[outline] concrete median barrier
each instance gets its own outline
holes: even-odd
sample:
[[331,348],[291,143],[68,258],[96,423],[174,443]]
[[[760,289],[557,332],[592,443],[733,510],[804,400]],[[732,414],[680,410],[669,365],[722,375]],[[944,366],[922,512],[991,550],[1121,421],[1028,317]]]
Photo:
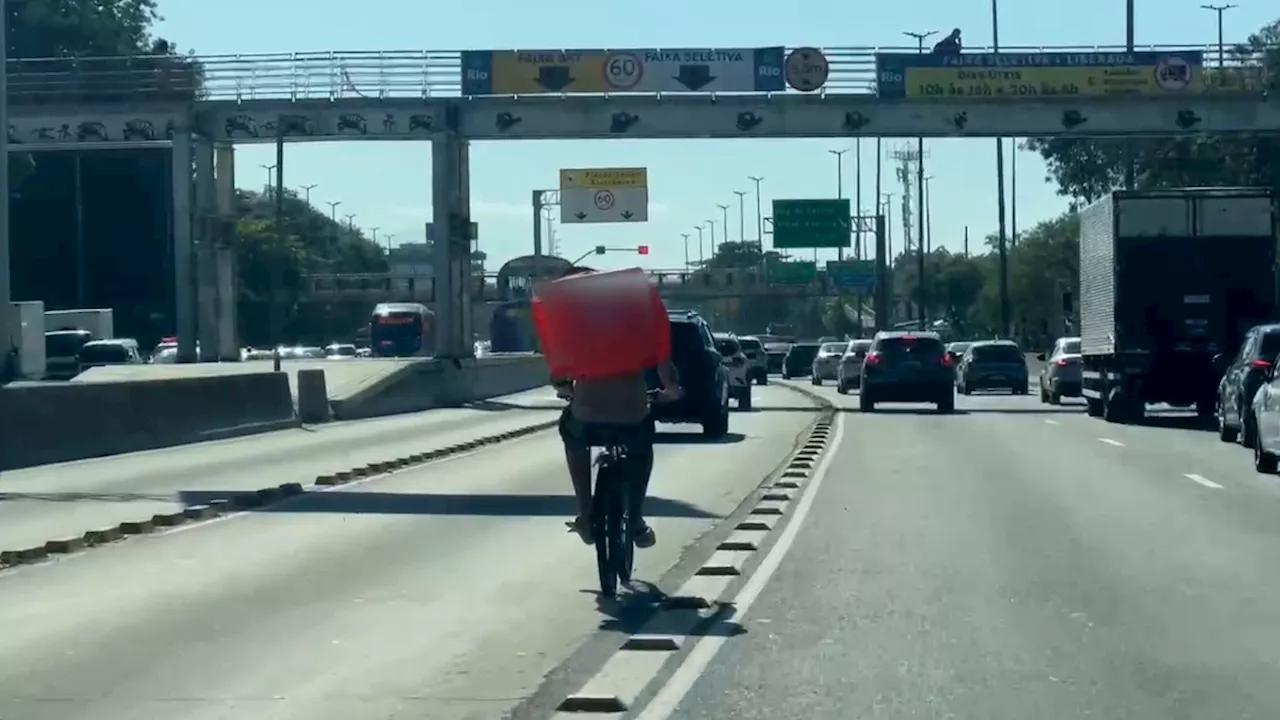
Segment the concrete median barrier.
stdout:
[[225,438],[297,426],[288,377],[283,373],[252,373],[197,377],[170,378],[145,381],[51,384],[0,388],[0,469],[14,469]]
[[330,400],[334,418],[344,420],[365,418],[450,407],[532,389],[549,383],[549,375],[543,356],[531,354],[502,354],[468,359],[431,359],[409,365],[348,397]]

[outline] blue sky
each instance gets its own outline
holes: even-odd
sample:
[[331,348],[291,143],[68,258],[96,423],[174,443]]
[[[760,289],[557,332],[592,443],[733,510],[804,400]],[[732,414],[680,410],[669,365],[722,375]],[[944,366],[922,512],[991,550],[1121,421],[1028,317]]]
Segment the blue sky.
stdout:
[[[901,34],[962,27],[968,47],[990,44],[990,4],[985,0],[925,0],[898,4],[815,1],[773,4],[762,0],[648,0],[630,3],[571,0],[458,2],[435,0],[220,0],[216,2],[161,0],[160,33],[183,48],[206,54],[379,50],[472,50],[513,48],[610,47],[903,46],[911,42]],[[574,259],[595,245],[652,247],[646,267],[680,268],[684,257],[682,233],[690,233],[696,247],[694,226],[716,220],[716,241],[722,240],[720,203],[731,205],[729,239],[738,239],[737,190],[753,190],[748,175],[763,176],[762,195],[767,213],[772,198],[835,196],[836,160],[827,151],[854,147],[852,141],[700,141],[599,141],[480,144],[472,148],[472,216],[480,225],[480,247],[491,255],[490,266],[531,251],[530,189],[555,187],[561,167],[647,166],[649,172],[651,219],[644,225],[581,225],[555,228],[561,254]],[[430,220],[430,148],[425,143],[364,143],[291,144],[287,150],[286,184],[294,188],[315,183],[312,202],[342,201],[341,213],[356,213],[355,224],[394,235],[393,243],[422,240],[423,223]],[[993,140],[930,140],[927,173],[931,175],[933,243],[959,250],[966,224],[975,243],[997,226]],[[1116,45],[1124,42],[1124,0],[1079,0],[1057,3],[1004,0],[1000,9],[1002,45]],[[1216,41],[1215,17],[1193,0],[1136,0],[1136,39],[1139,44],[1206,44]],[[1037,156],[1018,153],[1018,224],[1024,228],[1065,209]],[[1279,15],[1273,3],[1245,0],[1225,15],[1227,41],[1238,40]],[[237,150],[237,185],[260,189],[275,151],[267,145]],[[863,207],[873,203],[874,140],[863,140]],[[636,255],[612,254],[593,263],[603,268],[636,265]],[[845,154],[845,194],[851,197],[854,184],[853,152]],[[748,238],[753,226],[752,197],[748,197]]]

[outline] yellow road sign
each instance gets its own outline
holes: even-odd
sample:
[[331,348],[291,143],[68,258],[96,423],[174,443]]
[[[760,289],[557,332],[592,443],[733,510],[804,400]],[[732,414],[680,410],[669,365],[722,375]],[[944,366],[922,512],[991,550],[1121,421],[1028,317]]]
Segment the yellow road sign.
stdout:
[[647,168],[601,168],[599,169],[561,169],[560,174],[560,191],[576,188],[585,189],[647,188]]

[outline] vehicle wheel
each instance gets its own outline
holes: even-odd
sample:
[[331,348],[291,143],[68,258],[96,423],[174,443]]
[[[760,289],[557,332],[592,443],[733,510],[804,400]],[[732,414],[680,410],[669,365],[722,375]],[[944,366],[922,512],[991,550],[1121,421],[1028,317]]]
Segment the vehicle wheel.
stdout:
[[1201,400],[1196,402],[1196,410],[1198,418],[1205,419],[1212,417],[1215,411],[1216,404],[1207,400]]
[[1276,473],[1278,464],[1276,456],[1262,448],[1260,443],[1255,443],[1253,452],[1254,456],[1254,466],[1256,471],[1260,473],[1271,474]]
[[1050,403],[1050,396],[1048,392],[1047,392],[1042,385],[1040,388],[1040,401],[1047,404]]
[[937,409],[939,413],[950,413],[954,411],[955,407],[955,400],[954,395],[949,395],[937,403]]
[[1239,436],[1239,429],[1226,424],[1225,419],[1225,415],[1220,409],[1217,414],[1218,430],[1218,436],[1220,440],[1225,443],[1231,443],[1236,442]]
[[729,415],[728,407],[726,406],[721,408],[717,414],[702,424],[704,436],[713,439],[722,437],[728,433]]
[[822,386],[822,380],[816,375],[811,376],[811,384],[815,386]]
[[873,412],[875,407],[874,401],[864,392],[859,396],[859,409],[863,412]]
[[741,411],[751,411],[753,404],[753,399],[748,385],[747,391],[739,396],[737,408]]
[[1253,414],[1251,412],[1242,424],[1242,428],[1239,434],[1239,440],[1242,446],[1246,448],[1255,448],[1258,444],[1256,426]]
[[972,391],[965,385],[961,385],[960,389],[960,393],[967,396],[972,394]]
[[843,382],[837,382],[836,389],[838,393],[843,395],[848,393],[848,386]]
[[1029,395],[1029,384],[1025,384],[1013,390],[1016,395]]
[[1060,405],[1062,398],[1061,394],[1055,392],[1050,395],[1049,399],[1049,403],[1053,405]]
[[766,371],[761,371],[757,377],[757,385],[764,386],[768,384],[768,375]]
[[1102,401],[1090,398],[1086,398],[1086,412],[1089,417],[1101,417],[1104,413],[1104,405]]

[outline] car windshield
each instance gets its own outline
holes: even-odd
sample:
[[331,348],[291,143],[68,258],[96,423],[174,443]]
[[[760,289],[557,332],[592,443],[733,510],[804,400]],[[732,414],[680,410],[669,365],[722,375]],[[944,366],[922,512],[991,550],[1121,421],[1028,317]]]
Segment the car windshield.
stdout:
[[820,352],[824,354],[832,354],[843,353],[847,347],[847,343],[834,342],[830,343],[822,344]]
[[980,345],[972,348],[974,360],[980,362],[1015,363],[1021,363],[1025,361],[1023,355],[1016,346],[1007,344],[994,344],[992,345]]
[[[1081,350],[1081,341],[1077,339],[1063,341],[1062,352],[1065,354],[1080,354]],[[1277,336],[1276,340],[1277,340],[1276,352],[1280,352],[1280,336]]]
[[80,362],[89,364],[98,363],[122,363],[129,361],[129,352],[123,345],[108,343],[95,344],[91,343],[80,348],[78,358]]
[[67,358],[76,356],[81,347],[92,339],[91,333],[85,332],[58,332],[46,334],[45,338],[46,346],[46,357],[62,357]]

